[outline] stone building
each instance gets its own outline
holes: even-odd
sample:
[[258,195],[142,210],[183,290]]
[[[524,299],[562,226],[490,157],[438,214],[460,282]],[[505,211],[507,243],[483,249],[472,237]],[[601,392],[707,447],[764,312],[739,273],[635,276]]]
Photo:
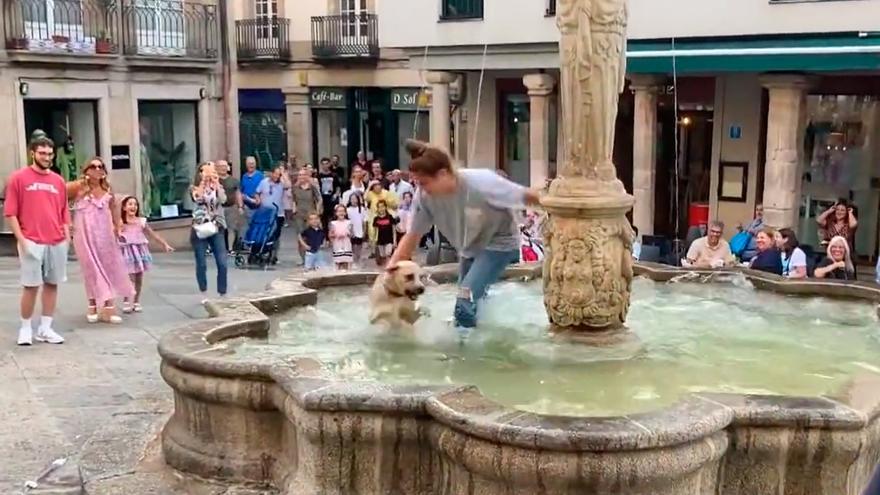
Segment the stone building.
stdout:
[[[874,254],[877,249],[880,184],[880,40],[876,21],[880,16],[880,1],[828,1],[754,0],[732,2],[629,0],[628,87],[621,99],[617,128],[615,158],[621,178],[637,199],[632,219],[643,234],[683,235],[707,204],[709,217],[721,219],[729,225],[750,221],[755,205],[764,201],[767,222],[775,226],[794,226],[808,243],[816,243],[815,215],[837,197],[851,198],[858,207],[861,220],[856,243],[859,254]],[[517,181],[539,185],[554,172],[560,147],[557,87],[559,60],[555,1],[437,0],[413,10],[411,0],[382,0],[378,8],[381,47],[405,50],[413,67],[429,69],[435,114],[452,114],[451,134],[439,126],[432,136],[435,141],[450,145],[458,157],[474,166],[502,168]],[[450,105],[443,96],[449,81],[463,81],[456,90],[463,99]]]
[[409,59],[403,51],[380,47],[379,30],[384,18],[377,14],[377,0],[243,0],[235,4],[235,49],[237,60],[238,109],[240,118],[241,156],[254,155],[263,169],[287,156],[295,155],[300,163],[315,163],[320,157],[338,155],[343,163],[352,163],[360,150],[369,157],[382,158],[391,169],[399,166],[403,140],[410,137],[428,138],[429,106],[421,73],[410,68]]
[[42,130],[56,142],[56,168],[70,177],[76,176],[82,164],[95,155],[105,158],[116,193],[137,195],[153,224],[176,245],[187,244],[190,221],[187,217],[192,206],[187,191],[198,161],[234,155],[236,135],[227,133],[225,123],[232,115],[225,95],[230,91],[230,79],[223,71],[228,30],[226,3],[222,0],[85,0],[69,1],[35,0],[3,0],[0,30],[0,106],[5,114],[0,124],[0,191],[11,171],[28,163],[27,142],[35,130]]

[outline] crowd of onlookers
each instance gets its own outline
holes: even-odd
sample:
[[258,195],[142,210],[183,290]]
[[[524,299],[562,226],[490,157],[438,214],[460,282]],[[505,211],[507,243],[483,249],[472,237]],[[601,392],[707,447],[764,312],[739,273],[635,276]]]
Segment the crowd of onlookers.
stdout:
[[693,241],[687,249],[687,253],[681,261],[682,266],[700,268],[723,268],[737,265],[794,279],[803,279],[808,277],[845,280],[856,280],[854,242],[858,221],[853,208],[846,200],[841,199],[817,217],[817,226],[820,242],[819,250],[801,244],[792,228],[774,229],[764,224],[762,204],[757,206],[755,217],[747,226],[737,226],[737,232],[729,242],[723,238],[725,225],[719,221],[710,222],[707,227],[706,235]]

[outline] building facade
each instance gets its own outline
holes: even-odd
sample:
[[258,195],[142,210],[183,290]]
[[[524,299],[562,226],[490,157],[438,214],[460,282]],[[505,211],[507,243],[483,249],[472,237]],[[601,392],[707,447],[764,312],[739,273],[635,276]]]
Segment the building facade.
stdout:
[[295,156],[298,163],[315,163],[321,157],[339,156],[342,163],[352,163],[360,150],[369,158],[381,158],[389,169],[401,165],[402,143],[409,137],[428,138],[430,104],[421,72],[410,68],[409,59],[403,51],[379,47],[379,27],[384,20],[377,13],[377,0],[243,0],[236,3],[235,18],[238,101],[241,143],[239,160],[249,155],[255,156],[261,168],[268,168],[286,158]]
[[177,245],[187,244],[192,203],[188,192],[198,161],[232,156],[236,137],[225,130],[230,114],[225,95],[230,89],[228,75],[224,73],[228,13],[223,0],[183,0],[171,2],[131,0],[78,0],[70,3],[47,0],[3,0],[0,28],[4,42],[0,49],[0,107],[7,111],[0,124],[0,190],[5,189],[5,179],[12,171],[29,163],[27,144],[33,133],[42,131],[56,142],[55,168],[69,180],[79,176],[83,164],[96,155],[104,158],[110,171],[110,181],[117,193],[140,197],[143,213]]
[[[855,247],[860,254],[873,255],[877,249],[880,188],[880,37],[875,19],[880,18],[880,0],[819,1],[759,0],[732,2],[629,0],[628,83],[619,109],[615,158],[621,178],[637,199],[632,220],[642,233],[681,237],[706,214],[731,226],[750,221],[756,204],[763,203],[769,225],[795,227],[804,241],[816,245],[815,216],[837,198],[847,198],[856,205],[861,219]],[[558,35],[555,0],[435,0],[416,10],[408,0],[383,0],[378,7],[381,46],[407,52],[414,68],[428,70],[436,115],[452,114],[452,132],[432,132],[433,141],[453,148],[458,158],[470,165],[505,169],[515,180],[538,186],[554,174],[560,144],[558,97]],[[464,79],[461,103],[447,108],[445,82]]]

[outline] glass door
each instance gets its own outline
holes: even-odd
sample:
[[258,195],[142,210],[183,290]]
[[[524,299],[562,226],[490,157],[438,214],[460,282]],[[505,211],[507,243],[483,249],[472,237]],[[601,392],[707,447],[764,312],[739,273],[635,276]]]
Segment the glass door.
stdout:
[[261,45],[265,46],[265,43],[270,40],[278,41],[278,27],[277,23],[278,13],[278,9],[277,0],[256,0],[255,9],[257,24],[257,38],[261,40]]
[[530,106],[528,94],[504,94],[502,144],[503,148],[502,167],[509,175],[511,180],[525,186],[530,186]]
[[367,15],[366,0],[340,0],[340,13],[343,19],[343,43],[349,45],[362,44],[362,40],[368,34],[366,13]]
[[136,20],[136,34],[138,42],[138,54],[174,55],[179,56],[185,55],[186,43],[184,4],[182,0],[134,0],[134,8]]

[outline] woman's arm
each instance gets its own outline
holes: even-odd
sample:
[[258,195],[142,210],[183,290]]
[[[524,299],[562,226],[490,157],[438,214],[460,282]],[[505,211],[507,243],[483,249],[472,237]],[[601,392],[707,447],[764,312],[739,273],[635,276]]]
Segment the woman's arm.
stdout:
[[76,199],[80,194],[84,186],[84,180],[80,179],[79,180],[71,181],[66,183],[66,189],[68,197],[72,199]]
[[807,278],[807,273],[806,266],[800,266],[796,267],[792,267],[789,273],[789,278],[796,279],[802,279]]
[[828,216],[834,212],[835,206],[832,206],[832,207],[828,209],[819,215],[816,219],[817,224],[821,226],[825,226]]
[[849,227],[850,229],[854,229],[858,226],[858,222],[853,212],[852,208],[848,208],[848,221]]
[[393,253],[387,265],[388,268],[393,268],[400,261],[412,259],[412,254],[418,245],[421,235],[414,232],[407,232],[399,241],[397,248]]

